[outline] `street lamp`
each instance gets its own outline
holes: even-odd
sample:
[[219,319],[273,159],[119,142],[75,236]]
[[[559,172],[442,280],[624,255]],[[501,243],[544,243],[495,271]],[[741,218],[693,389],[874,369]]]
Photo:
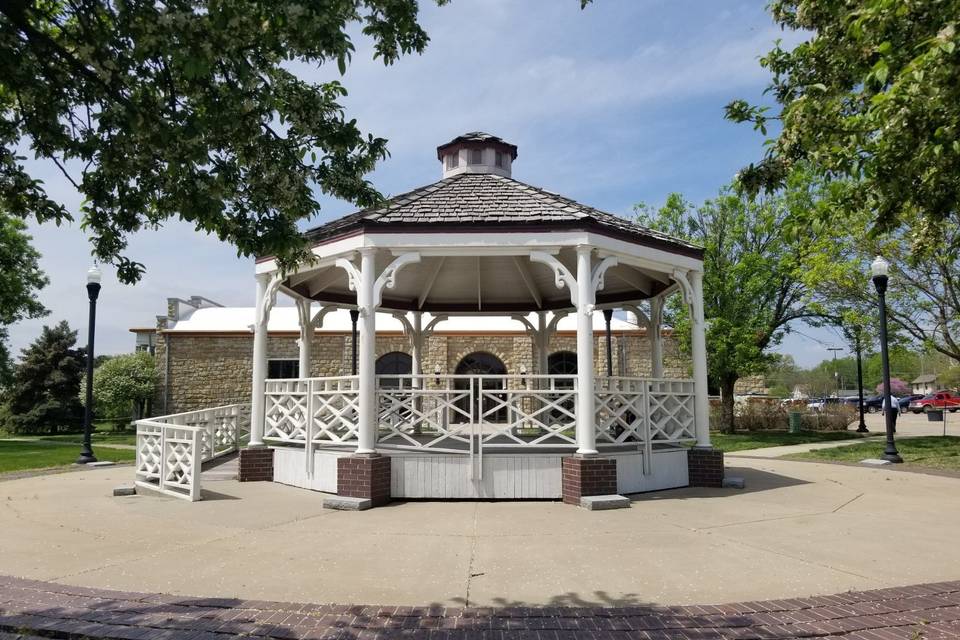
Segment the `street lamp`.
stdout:
[[897,450],[894,440],[895,417],[892,403],[888,349],[887,324],[885,295],[887,288],[888,281],[889,263],[878,255],[871,264],[872,278],[879,297],[880,339],[884,396],[886,403],[885,419],[886,433],[886,441],[883,459],[893,463],[902,463],[903,461]]
[[76,464],[86,464],[98,461],[93,453],[91,445],[92,412],[93,404],[94,339],[95,335],[96,302],[101,288],[101,273],[95,263],[87,272],[87,288],[89,303],[88,336],[86,355],[86,391],[84,417],[84,432],[81,452]]

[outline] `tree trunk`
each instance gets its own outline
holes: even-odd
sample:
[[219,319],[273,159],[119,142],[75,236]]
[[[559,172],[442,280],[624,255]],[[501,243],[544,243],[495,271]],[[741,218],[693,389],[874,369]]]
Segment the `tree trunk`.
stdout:
[[734,399],[734,388],[737,378],[733,377],[725,378],[721,381],[721,389],[722,401],[720,427],[720,432],[728,434],[735,432]]

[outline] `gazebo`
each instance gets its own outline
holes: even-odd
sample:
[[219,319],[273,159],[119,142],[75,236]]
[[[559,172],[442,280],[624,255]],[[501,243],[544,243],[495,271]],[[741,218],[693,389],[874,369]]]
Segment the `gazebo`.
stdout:
[[[436,148],[443,179],[305,232],[314,256],[292,272],[281,272],[271,256],[257,259],[252,391],[249,444],[240,451],[240,480],[268,480],[333,493],[377,507],[392,498],[550,498],[578,504],[584,496],[621,494],[697,484],[718,485],[722,479],[722,456],[710,447],[702,287],[703,249],[511,178],[518,147],[489,134],[474,131]],[[421,371],[425,337],[449,316],[466,314],[510,316],[527,328],[537,353],[535,370],[505,373],[485,367],[482,359],[461,371]],[[651,343],[651,377],[620,377],[598,373],[592,314],[623,309],[645,327]],[[313,334],[331,309],[354,310],[359,338],[353,376],[310,377]],[[267,321],[279,293],[292,297],[298,310],[300,379],[267,380]],[[678,292],[691,309],[692,379],[664,379],[660,335],[664,299]],[[400,320],[410,341],[411,372],[378,376],[375,370],[376,319],[386,312]],[[575,313],[577,332],[575,372],[552,374],[547,370],[547,343],[560,318]]]

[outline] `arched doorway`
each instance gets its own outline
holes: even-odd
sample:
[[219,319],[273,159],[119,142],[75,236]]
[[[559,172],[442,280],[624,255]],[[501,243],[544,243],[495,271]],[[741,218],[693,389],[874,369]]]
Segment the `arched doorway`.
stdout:
[[[398,375],[396,376],[409,375],[412,373],[412,358],[409,354],[402,352],[397,351],[384,354],[376,360],[375,367],[376,376],[383,376]],[[400,378],[381,377],[378,383],[381,388],[395,388],[400,386]]]
[[[460,400],[456,405],[463,411],[468,413],[473,406],[474,421],[479,423],[481,413],[484,413],[484,421],[501,423],[507,421],[507,412],[505,407],[500,407],[493,412],[498,403],[492,398],[486,397],[481,404],[481,388],[485,391],[504,389],[504,380],[493,378],[474,378],[471,397]],[[474,352],[464,357],[458,364],[455,370],[455,375],[488,376],[504,376],[507,372],[506,367],[500,359],[488,352]],[[471,380],[467,378],[456,378],[454,384],[455,389],[459,391],[465,391],[471,388]],[[458,422],[466,421],[466,417],[458,412],[455,418]]]
[[[577,371],[577,358],[576,353],[569,351],[557,351],[548,356],[547,371],[548,375],[566,376],[575,375]],[[549,414],[553,421],[563,421],[569,418],[566,412],[573,412],[575,403],[572,397],[560,403],[564,410],[553,409]],[[552,380],[552,389],[567,391],[574,388],[575,384],[573,378],[562,378]],[[556,394],[551,400],[556,401],[562,394]]]

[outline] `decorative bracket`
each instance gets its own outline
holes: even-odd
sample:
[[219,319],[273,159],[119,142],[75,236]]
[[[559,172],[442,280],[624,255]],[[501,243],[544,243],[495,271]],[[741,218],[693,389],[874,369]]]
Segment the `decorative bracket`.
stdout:
[[554,272],[556,288],[561,289],[566,285],[570,293],[571,302],[575,306],[579,306],[576,279],[567,267],[562,264],[554,255],[540,251],[532,251],[529,256],[531,261],[543,264],[551,268]]
[[319,328],[323,326],[323,321],[328,314],[338,309],[339,305],[327,305],[322,307],[314,314],[310,320],[310,324],[312,327]]
[[269,320],[269,316],[272,309],[276,302],[276,296],[283,279],[281,273],[276,273],[268,283],[262,300],[258,301],[256,321],[258,326],[265,325]]
[[403,267],[413,263],[419,263],[421,259],[420,253],[406,253],[396,258],[387,266],[376,280],[373,289],[373,305],[375,309],[380,306],[382,299],[382,293],[384,288],[394,288],[397,274]]
[[361,279],[359,270],[352,260],[345,258],[337,258],[334,265],[342,269],[346,272],[348,279],[348,289],[356,292]]
[[441,322],[449,319],[449,316],[445,314],[434,316],[431,320],[427,325],[427,326],[422,329],[422,333],[425,338],[431,336],[437,324]]
[[631,312],[636,316],[638,323],[649,331],[652,330],[653,323],[650,317],[638,306],[632,303],[630,304],[622,304],[620,308]]
[[603,259],[593,270],[591,280],[591,290],[595,292],[603,289],[605,285],[604,280],[604,276],[607,270],[617,265],[618,263],[618,257],[610,256]]
[[672,278],[680,287],[683,299],[686,304],[692,305],[694,297],[692,286],[688,280],[686,271],[675,269],[672,273]]

